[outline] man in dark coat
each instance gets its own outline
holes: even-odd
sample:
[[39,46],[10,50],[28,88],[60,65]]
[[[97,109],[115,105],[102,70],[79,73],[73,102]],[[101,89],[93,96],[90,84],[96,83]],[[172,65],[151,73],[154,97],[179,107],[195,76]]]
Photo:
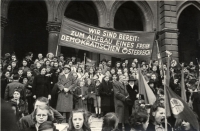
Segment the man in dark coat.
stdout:
[[[156,102],[152,105],[150,115],[150,119],[149,124],[147,128],[147,131],[156,131],[160,130],[161,131],[165,131],[166,127],[165,129],[165,109],[163,104],[159,102]],[[167,127],[168,131],[172,131],[172,129],[170,125],[168,123]]]
[[133,103],[130,105],[129,106],[129,113],[131,116],[132,112],[132,108],[135,101],[137,99],[136,96],[138,93],[138,87],[135,83],[136,79],[133,78],[133,77],[130,77],[129,81],[128,79],[128,83],[130,84],[126,85],[126,88],[129,94],[129,96]]
[[72,91],[75,86],[76,79],[75,78],[73,75],[73,73],[71,73],[71,69],[69,65],[65,65],[64,68],[64,74],[60,76],[59,76],[57,85],[58,91],[58,95],[56,109],[57,110],[62,113],[66,113],[66,121],[68,121],[70,113],[73,109],[73,96]]
[[125,77],[126,76],[120,75],[119,77],[119,81],[114,82],[113,84],[114,94],[115,108],[115,112],[119,119],[119,123],[118,126],[119,130],[123,131],[122,130],[122,124],[124,124],[125,128],[126,131],[129,131],[130,129],[130,127],[128,123],[129,113],[128,105],[131,104],[132,104],[132,102],[126,89],[126,87],[124,83]]
[[[20,121],[20,128],[22,129],[26,129],[30,127],[35,125],[34,117],[33,114],[34,116],[33,111],[32,113],[28,115],[21,118]],[[49,102],[47,98],[43,97],[38,97],[40,98],[37,98],[35,103],[34,105],[34,109],[38,108],[36,107],[39,106],[49,105]],[[53,112],[54,116],[54,122],[61,123],[64,119],[64,117],[56,110],[51,107],[50,107]]]
[[26,97],[26,94],[24,85],[19,82],[19,75],[17,74],[16,73],[13,77],[13,82],[9,83],[6,88],[5,91],[4,99],[7,101],[13,98],[13,94],[15,90],[16,89],[22,90],[21,91],[22,96],[21,97],[24,101]]

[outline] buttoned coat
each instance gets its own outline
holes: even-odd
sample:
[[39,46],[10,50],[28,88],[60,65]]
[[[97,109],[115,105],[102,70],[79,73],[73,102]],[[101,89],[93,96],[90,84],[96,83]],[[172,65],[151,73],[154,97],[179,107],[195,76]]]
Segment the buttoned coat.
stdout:
[[[58,96],[56,108],[59,112],[71,112],[73,109],[73,96],[72,91],[75,85],[76,80],[75,79],[75,78],[72,73],[69,73],[68,77],[66,78],[65,74],[59,76],[57,85],[58,89]],[[64,88],[70,89],[68,93],[64,92]]]
[[126,96],[128,96],[128,93],[126,89],[126,86],[121,83],[117,81],[113,83],[114,94],[115,108],[115,112],[119,119],[119,123],[128,123],[129,113],[128,105],[125,102]]

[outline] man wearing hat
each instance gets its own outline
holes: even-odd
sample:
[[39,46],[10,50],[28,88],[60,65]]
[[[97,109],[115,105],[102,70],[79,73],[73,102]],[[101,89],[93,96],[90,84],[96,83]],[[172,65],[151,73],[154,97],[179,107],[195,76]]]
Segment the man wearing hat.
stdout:
[[75,79],[72,73],[71,74],[71,69],[69,65],[65,64],[67,65],[64,65],[64,74],[60,76],[59,76],[57,85],[58,91],[58,97],[57,101],[56,110],[57,110],[63,114],[65,113],[66,115],[66,122],[68,122],[69,117],[70,113],[73,109],[73,94],[71,92],[75,85]]
[[130,79],[128,81],[128,85],[126,85],[126,88],[129,94],[129,97],[132,101],[133,102],[132,105],[129,105],[129,114],[132,114],[132,108],[134,103],[137,98],[136,97],[138,93],[138,85],[137,87],[136,82],[137,80],[132,77],[130,77]]

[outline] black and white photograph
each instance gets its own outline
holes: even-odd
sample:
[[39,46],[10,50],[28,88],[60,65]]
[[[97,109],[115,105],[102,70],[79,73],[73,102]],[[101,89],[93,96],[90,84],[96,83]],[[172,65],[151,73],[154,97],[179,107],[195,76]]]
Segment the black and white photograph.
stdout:
[[3,131],[200,131],[200,0],[1,0],[1,17],[0,76],[1,82],[0,86],[1,96],[0,130]]

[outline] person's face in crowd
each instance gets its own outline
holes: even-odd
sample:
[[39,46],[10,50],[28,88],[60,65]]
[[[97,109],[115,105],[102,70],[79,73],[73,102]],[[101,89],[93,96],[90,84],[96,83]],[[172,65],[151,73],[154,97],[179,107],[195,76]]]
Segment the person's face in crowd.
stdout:
[[64,68],[64,73],[67,74],[71,71],[67,68]]
[[64,60],[64,56],[61,56],[59,57],[62,62]]
[[72,62],[75,62],[76,58],[77,57],[72,57]]
[[119,75],[119,80],[120,82],[124,82],[125,80],[125,76],[121,75],[120,77]]
[[83,113],[79,112],[75,112],[77,113],[73,113],[72,120],[73,125],[76,130],[80,130],[82,128],[84,121]]
[[130,72],[133,73],[133,67],[130,67]]
[[79,66],[78,71],[79,74],[80,72],[81,74],[82,70]]
[[11,64],[13,68],[16,67],[16,62],[12,62],[12,64]]
[[91,67],[89,71],[92,75],[94,72],[93,67],[92,69]]
[[124,61],[127,66],[128,64],[128,60],[126,60]]
[[9,65],[8,67],[7,65],[7,70],[10,71],[11,71],[11,65]]
[[43,55],[42,54],[38,54],[38,58],[41,59],[43,58]]
[[70,61],[68,65],[71,66],[73,65],[72,61]]
[[133,71],[133,73],[137,73],[137,68],[134,68]]
[[92,82],[91,79],[88,79],[87,84],[90,85],[91,85]]
[[152,88],[154,88],[154,83],[150,83],[149,86]]
[[181,127],[186,131],[191,129],[191,127],[190,123],[183,120],[181,124]]
[[28,80],[29,79],[25,78],[23,80],[23,84],[27,84]]
[[98,75],[94,75],[93,79],[96,80],[100,77],[96,76]]
[[109,77],[107,76],[103,79],[107,82],[109,81]]
[[36,120],[38,124],[40,124],[46,121],[47,121],[48,117],[48,110],[43,110],[38,108],[38,109],[36,113]]
[[117,63],[116,66],[118,69],[120,67],[120,63]]
[[153,115],[155,119],[155,123],[159,125],[163,122],[164,122],[165,116],[165,109],[160,107],[158,107],[157,111],[153,112]]
[[41,60],[39,61],[42,66],[44,64],[44,60]]
[[118,69],[117,73],[118,75],[122,75],[122,70],[120,69]]
[[104,61],[102,61],[102,65],[106,65],[106,62]]
[[50,65],[50,61],[46,61],[46,65]]
[[134,63],[138,63],[138,60],[136,59],[133,60]]
[[52,59],[53,58],[53,54],[50,53],[49,55],[49,59]]
[[123,72],[126,73],[128,73],[128,69],[126,68],[124,68]]
[[125,77],[128,77],[128,73],[126,71],[124,74]]
[[80,87],[83,87],[85,84],[82,80],[80,83]]
[[100,81],[98,79],[96,82],[96,86],[100,85]]
[[29,70],[27,73],[27,77],[32,77],[32,74]]
[[38,69],[42,66],[41,65],[40,63],[37,63],[36,66]]
[[174,84],[178,84],[178,79],[174,79]]
[[101,64],[99,64],[99,68],[103,68],[103,65]]
[[188,65],[193,66],[194,65],[193,62],[189,62],[191,63]]
[[136,67],[136,65],[134,61],[132,64],[132,67]]
[[43,76],[46,72],[46,69],[44,67],[41,71],[41,73]]
[[154,63],[157,67],[159,63],[158,62],[158,61],[155,61]]
[[56,71],[56,73],[60,73],[62,71],[58,68]]
[[115,69],[111,69],[111,74],[115,74]]
[[154,65],[152,69],[154,72],[157,71],[157,67],[155,66]]
[[108,76],[110,76],[110,71],[106,71],[105,75]]
[[147,120],[145,123],[142,123],[144,131],[146,130],[149,124],[149,116]]
[[126,64],[124,63],[122,63],[122,67],[126,67]]
[[15,100],[19,100],[20,98],[20,93],[18,91],[14,91],[13,96],[13,97]]
[[58,67],[58,63],[56,61],[54,64],[54,67]]
[[101,74],[102,73],[102,69],[100,68],[99,67],[98,73]]
[[76,79],[78,77],[77,73],[73,73],[73,75]]
[[107,63],[108,66],[111,66],[112,64],[113,63],[109,60]]
[[53,68],[54,63],[55,62],[51,61],[50,66],[52,66]]
[[43,102],[36,100],[34,107],[35,110],[38,106],[43,106],[48,105],[44,102]]
[[164,63],[163,68],[165,70],[167,70],[167,67]]
[[142,65],[146,65],[146,63],[144,61],[140,64]]
[[10,72],[7,71],[5,74],[5,77],[8,78],[10,77]]
[[153,74],[151,75],[151,79],[156,80],[156,76],[157,75]]
[[89,77],[89,73],[87,71],[85,74],[85,78],[88,78]]
[[174,70],[173,67],[172,69],[171,67],[170,70],[173,74]]
[[24,60],[22,64],[24,65],[22,66],[27,66],[27,62],[25,61]]
[[117,76],[115,75],[113,75],[112,78],[114,81],[117,81]]
[[16,60],[16,56],[14,55],[10,58],[14,61]]
[[63,67],[63,63],[61,62],[59,62],[59,66],[62,67]]
[[146,65],[143,65],[142,68],[144,70],[146,70]]
[[23,74],[23,70],[19,70],[18,73],[20,76]]

